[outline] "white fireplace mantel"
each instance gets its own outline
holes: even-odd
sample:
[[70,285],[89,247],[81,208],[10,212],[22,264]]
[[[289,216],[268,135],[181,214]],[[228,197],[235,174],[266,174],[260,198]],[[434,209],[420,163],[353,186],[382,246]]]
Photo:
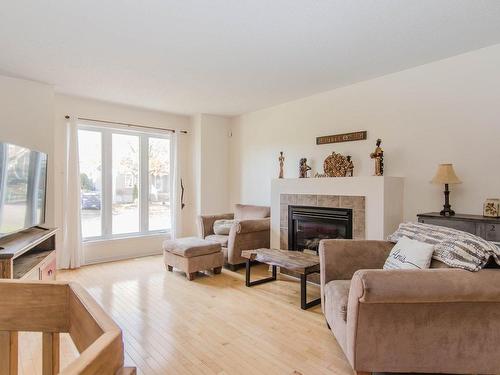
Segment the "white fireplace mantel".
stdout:
[[403,217],[403,205],[404,177],[375,176],[359,177],[314,178],[280,179],[273,179],[271,186],[271,247],[280,248],[280,194],[293,194],[347,196],[365,196],[365,238],[376,240],[384,239],[397,228]]

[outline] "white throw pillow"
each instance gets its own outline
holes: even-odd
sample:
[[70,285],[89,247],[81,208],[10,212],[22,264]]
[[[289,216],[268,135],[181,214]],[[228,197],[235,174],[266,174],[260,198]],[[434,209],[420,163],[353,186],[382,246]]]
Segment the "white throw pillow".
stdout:
[[430,267],[430,265],[434,249],[434,245],[425,243],[410,239],[406,237],[402,237],[392,249],[382,269],[426,269]]
[[214,222],[213,229],[215,234],[218,235],[229,235],[230,231],[231,228],[234,222],[234,220],[217,220]]

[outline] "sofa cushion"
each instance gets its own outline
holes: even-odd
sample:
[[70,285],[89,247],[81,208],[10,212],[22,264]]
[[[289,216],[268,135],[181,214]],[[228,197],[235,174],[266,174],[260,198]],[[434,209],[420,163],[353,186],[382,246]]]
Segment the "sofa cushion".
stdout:
[[326,284],[324,288],[324,311],[325,317],[337,341],[342,348],[344,352],[347,352],[347,309],[350,284],[350,280],[333,280]]
[[429,269],[434,249],[434,245],[429,244],[403,237],[396,244],[391,251],[382,269]]
[[265,218],[270,217],[270,207],[266,206],[245,205],[239,204],[235,205],[234,217],[236,220],[257,219]]
[[229,236],[225,235],[209,235],[204,238],[210,241],[218,242],[223,247],[227,247],[228,243]]
[[347,312],[348,298],[350,286],[350,280],[335,280],[328,282],[325,286],[325,313],[328,311],[333,313],[336,316],[331,318],[339,318],[345,322],[347,321]]
[[186,237],[173,240],[168,240],[164,241],[163,246],[164,251],[181,256],[188,258],[216,253],[221,251],[221,243],[211,240],[203,239],[195,237]]
[[216,220],[213,226],[213,230],[216,235],[228,235],[235,220]]

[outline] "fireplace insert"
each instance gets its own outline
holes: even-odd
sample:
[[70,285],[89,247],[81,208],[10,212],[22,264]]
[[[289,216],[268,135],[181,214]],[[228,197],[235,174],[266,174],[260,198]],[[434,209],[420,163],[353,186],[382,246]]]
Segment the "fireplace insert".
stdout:
[[290,205],[288,208],[288,238],[289,250],[294,250],[298,251],[311,250],[317,253],[320,240],[325,239],[352,239],[352,210],[341,208],[330,208]]

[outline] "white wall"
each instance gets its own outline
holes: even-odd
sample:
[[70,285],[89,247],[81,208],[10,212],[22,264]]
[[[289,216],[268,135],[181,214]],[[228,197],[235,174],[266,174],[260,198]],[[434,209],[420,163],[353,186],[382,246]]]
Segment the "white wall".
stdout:
[[[49,182],[47,209],[47,225],[61,225],[63,203],[54,197],[61,197],[64,114],[188,130],[191,134],[182,136],[182,170],[186,190],[183,217],[183,235],[195,234],[195,215],[228,211],[234,203],[270,204],[270,181],[278,175],[278,151],[286,152],[285,175],[292,178],[298,176],[298,160],[307,156],[315,171],[320,170],[324,159],[332,150],[352,155],[356,166],[355,175],[372,175],[372,162],[367,155],[373,150],[376,138],[382,137],[386,155],[386,176],[405,176],[405,219],[414,219],[417,212],[440,210],[442,203],[442,187],[429,184],[439,162],[453,162],[463,184],[452,188],[452,204],[458,212],[481,213],[484,198],[500,196],[500,123],[500,44],[415,68],[237,117],[230,120],[220,116],[199,115],[192,118],[63,95],[55,95],[51,86],[34,82],[0,76],[0,139],[49,153]],[[92,260],[111,259],[114,255],[113,246],[127,255],[158,251],[158,238],[153,241],[131,241],[95,247]],[[368,129],[369,140],[365,141],[315,146],[315,136]],[[229,138],[230,129],[234,137]]]
[[[95,100],[71,96],[55,94],[55,118],[56,140],[56,159],[60,162],[56,163],[56,196],[62,196],[62,183],[64,175],[64,165],[62,161],[64,157],[65,115],[73,117],[83,117],[104,120],[131,123],[156,127],[180,130],[186,130],[190,133],[186,135],[179,134],[180,145],[181,175],[187,188],[184,201],[186,206],[182,213],[182,235],[189,235],[195,232],[194,218],[195,213],[194,192],[188,188],[195,185],[191,172],[192,158],[192,142],[191,121],[190,117],[143,109]],[[147,255],[161,252],[161,244],[164,239],[162,235],[148,237],[119,239],[86,243],[84,246],[85,262],[90,263],[140,255]],[[63,216],[64,202],[56,200],[56,223],[59,227]]]
[[[373,174],[373,165],[369,157],[375,146],[375,139],[382,138],[385,151],[385,173],[389,176],[405,176],[404,216],[406,220],[414,220],[416,213],[441,210],[443,187],[430,184],[438,163],[451,161],[464,184],[452,187],[451,202],[457,212],[478,214],[482,213],[482,203],[487,198],[500,196],[500,44],[429,64],[240,116],[232,120],[233,137],[230,142],[231,180],[231,203],[270,204],[270,181],[278,175],[278,151],[285,152],[285,177],[298,177],[298,159],[306,156],[313,167],[313,172],[321,171],[324,158],[333,151],[353,155],[356,175],[365,176]],[[368,141],[315,146],[315,137],[359,130],[368,130]]]
[[48,183],[46,213],[46,226],[54,226],[55,221],[54,212],[54,130],[53,113],[54,91],[51,86],[35,82],[0,76],[0,141],[12,143],[49,154],[48,155]]
[[[64,179],[65,115],[139,124],[189,131],[187,135],[179,135],[181,155],[181,164],[180,168],[185,188],[184,202],[186,206],[182,212],[182,235],[187,236],[196,234],[196,215],[200,213],[217,213],[229,211],[229,118],[209,115],[184,116],[149,110],[67,95],[55,94],[52,86],[25,80],[0,76],[0,141],[10,142],[45,152],[49,155],[49,170],[47,204],[47,225],[62,227],[64,203],[61,199]],[[145,238],[123,239],[88,243],[84,246],[85,261],[89,263],[160,252],[163,238],[157,235]],[[61,249],[62,233],[59,233],[57,246]]]
[[195,152],[195,157],[194,168],[196,172],[197,190],[196,197],[198,214],[214,214],[230,212],[229,185],[229,146],[230,120],[226,117],[202,114],[194,116],[193,121]]

